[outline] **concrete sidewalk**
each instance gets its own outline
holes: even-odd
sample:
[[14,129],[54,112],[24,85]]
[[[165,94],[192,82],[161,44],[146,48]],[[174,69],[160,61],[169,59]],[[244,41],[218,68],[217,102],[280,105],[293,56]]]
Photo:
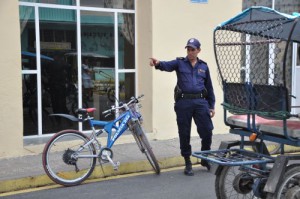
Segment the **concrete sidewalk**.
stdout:
[[[0,197],[2,193],[31,188],[44,186],[54,184],[44,172],[42,164],[42,152],[45,144],[39,144],[28,146],[23,147],[29,152],[23,156],[10,158],[0,158]],[[141,153],[138,148],[131,135],[128,135],[128,140],[120,144],[116,143],[113,147],[114,157],[114,161],[119,161],[121,164],[118,171],[113,171],[111,164],[104,164],[104,173],[103,173],[97,161],[97,166],[89,179],[97,178],[101,178],[114,175],[119,175],[147,171],[151,171],[152,169],[144,154]],[[177,139],[161,140],[150,140],[150,143],[162,169],[184,165],[183,159],[180,155],[179,144],[179,140]],[[212,149],[218,149],[219,145],[221,141],[234,140],[240,140],[239,136],[231,134],[219,134],[213,136]],[[193,151],[200,151],[201,144],[199,137],[192,137],[191,142]],[[193,158],[193,163],[199,161],[195,158]]]

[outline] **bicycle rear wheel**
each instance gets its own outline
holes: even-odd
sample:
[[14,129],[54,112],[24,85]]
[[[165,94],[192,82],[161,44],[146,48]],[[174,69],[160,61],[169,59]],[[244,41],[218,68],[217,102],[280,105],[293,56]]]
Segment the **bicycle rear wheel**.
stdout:
[[48,142],[45,146],[42,156],[43,163],[43,167],[47,175],[55,182],[64,186],[72,186],[77,185],[81,183],[90,176],[93,171],[95,167],[96,161],[96,157],[79,157],[82,156],[91,156],[96,154],[95,148],[93,144],[90,144],[84,148],[82,146],[87,143],[90,139],[84,134],[78,131],[74,130],[64,130],[54,135]]
[[153,152],[149,142],[144,132],[139,123],[136,123],[134,126],[134,130],[133,135],[141,151],[141,152],[145,154],[149,162],[153,168],[156,174],[160,174],[160,167],[156,158]]

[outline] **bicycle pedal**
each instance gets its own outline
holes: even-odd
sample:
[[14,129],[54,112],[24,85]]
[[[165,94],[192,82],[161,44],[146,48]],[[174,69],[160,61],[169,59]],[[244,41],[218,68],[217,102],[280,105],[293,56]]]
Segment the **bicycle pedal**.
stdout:
[[120,165],[120,162],[119,161],[117,162],[113,165],[113,169],[116,171],[117,171]]

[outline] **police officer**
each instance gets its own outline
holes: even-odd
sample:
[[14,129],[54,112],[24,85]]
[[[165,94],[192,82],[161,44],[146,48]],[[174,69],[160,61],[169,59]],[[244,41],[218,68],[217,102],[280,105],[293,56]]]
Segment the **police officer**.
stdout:
[[[187,57],[181,57],[171,61],[160,61],[155,58],[150,58],[150,66],[155,66],[156,69],[169,72],[176,71],[177,77],[177,84],[175,90],[175,107],[180,143],[181,154],[184,158],[185,164],[184,174],[190,176],[194,175],[190,158],[191,154],[191,149],[190,140],[192,117],[197,127],[197,131],[201,139],[201,150],[211,150],[213,124],[211,119],[214,115],[215,97],[209,69],[206,63],[197,57],[201,50],[200,48],[201,44],[196,38],[190,38],[185,47],[187,50]],[[200,165],[207,167],[208,171],[211,168],[207,161],[202,160]]]

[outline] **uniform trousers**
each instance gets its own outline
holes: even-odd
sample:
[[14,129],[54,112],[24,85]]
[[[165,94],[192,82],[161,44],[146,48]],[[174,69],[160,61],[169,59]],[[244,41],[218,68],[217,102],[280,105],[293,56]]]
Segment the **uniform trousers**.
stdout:
[[197,126],[197,131],[200,137],[201,141],[201,151],[207,150],[211,150],[212,136],[213,124],[211,119],[210,114],[208,103],[205,99],[200,98],[196,99],[179,99],[175,104],[174,108],[176,113],[177,119],[178,130],[180,142],[180,148],[182,157],[187,157],[191,156],[192,151],[190,143],[191,132],[192,118]]

